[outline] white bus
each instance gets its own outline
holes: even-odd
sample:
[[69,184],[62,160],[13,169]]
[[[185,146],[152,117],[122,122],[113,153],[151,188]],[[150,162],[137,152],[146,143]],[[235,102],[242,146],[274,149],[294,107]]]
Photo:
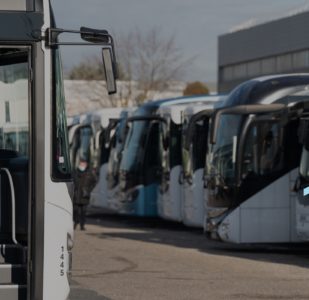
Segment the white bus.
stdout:
[[296,194],[292,191],[298,172],[301,148],[297,138],[297,131],[299,119],[306,111],[305,107],[308,100],[309,74],[294,74],[263,77],[248,81],[233,90],[224,103],[224,107],[217,110],[213,116],[209,141],[211,145],[207,159],[206,185],[207,189],[207,219],[205,230],[210,238],[235,243],[270,243],[293,242],[298,241],[295,230],[295,200]]
[[183,194],[181,178],[182,170],[182,130],[184,119],[184,111],[188,108],[207,104],[213,107],[214,103],[220,98],[217,96],[206,96],[202,99],[197,98],[195,103],[193,98],[191,103],[162,106],[158,109],[158,114],[165,120],[160,127],[161,144],[160,151],[160,160],[162,165],[161,178],[158,188],[157,207],[158,205],[158,215],[165,219],[181,222],[183,219],[182,210]]
[[181,140],[182,120],[183,112],[188,105],[192,105],[192,103],[188,104],[182,104],[167,106],[163,106],[158,109],[158,113],[165,121],[160,124],[160,160],[162,165],[161,178],[158,188],[157,204],[158,210],[158,216],[164,219],[181,222],[182,220],[181,208],[182,198],[181,188],[179,179],[182,169],[181,146]]
[[185,225],[195,227],[203,227],[206,212],[206,208],[204,198],[204,172],[207,149],[208,134],[209,128],[209,120],[215,108],[222,103],[222,97],[219,98],[214,104],[202,105],[196,105],[186,108],[183,115],[182,140],[182,168],[183,170],[180,177],[180,181],[182,188],[182,220]]
[[210,96],[206,95],[191,96],[157,100],[148,102],[139,107],[134,113],[133,116],[127,119],[128,131],[125,140],[124,148],[122,153],[119,171],[119,185],[120,189],[119,196],[115,200],[114,204],[118,212],[125,214],[148,217],[158,216],[158,211],[157,202],[159,185],[162,181],[162,166],[159,141],[162,124],[167,121],[159,115],[158,110],[164,106],[170,106],[202,102],[204,103],[208,101]]
[[[67,184],[72,180],[69,155],[63,84],[59,46],[74,44],[58,40],[66,30],[55,28],[49,0],[2,0],[0,4],[0,102],[4,103],[4,108],[0,113],[0,128],[3,136],[11,135],[12,124],[16,124],[18,128],[17,132],[24,132],[19,138],[18,146],[10,144],[9,140],[1,143],[0,154],[1,171],[0,176],[0,249],[0,299],[60,299],[67,299],[69,292],[69,276],[73,243],[72,203],[69,195]],[[78,44],[98,45],[105,48],[103,52],[108,78],[112,78],[114,53],[112,39],[105,31],[96,31],[89,29],[83,29],[76,31],[68,31],[72,34],[82,34],[84,41]],[[110,92],[115,92],[115,83],[112,79],[108,86]],[[9,95],[5,92],[6,88],[15,91]],[[19,101],[18,105],[12,104]]]

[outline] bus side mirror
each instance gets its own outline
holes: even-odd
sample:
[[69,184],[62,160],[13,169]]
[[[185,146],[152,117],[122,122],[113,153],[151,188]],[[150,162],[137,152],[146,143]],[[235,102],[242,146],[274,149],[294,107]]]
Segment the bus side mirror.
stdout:
[[118,139],[120,143],[124,143],[126,138],[127,133],[129,128],[129,124],[128,120],[125,120],[125,122],[123,126],[121,127],[120,128],[119,136]]
[[194,122],[190,122],[188,127],[187,130],[185,137],[184,146],[185,149],[189,151],[190,145],[193,138],[194,132],[195,123]]
[[112,56],[112,52],[110,48],[103,48],[102,51],[102,55],[104,72],[106,80],[106,83],[108,94],[113,94],[117,92],[116,83],[116,79],[115,81],[116,75],[116,67],[113,60]]
[[163,133],[162,142],[162,143],[164,150],[167,150],[169,146],[169,133],[168,126],[170,126],[166,123],[162,122],[161,124]]
[[81,33],[80,34],[82,39],[85,41],[92,43],[108,43],[110,39],[110,38],[109,34],[107,30],[102,30],[94,29],[86,27],[81,27],[80,30]]
[[120,119],[110,119],[109,122],[107,129],[104,132],[105,147],[108,148],[110,147],[110,143],[112,138],[112,132],[116,127],[118,124]]

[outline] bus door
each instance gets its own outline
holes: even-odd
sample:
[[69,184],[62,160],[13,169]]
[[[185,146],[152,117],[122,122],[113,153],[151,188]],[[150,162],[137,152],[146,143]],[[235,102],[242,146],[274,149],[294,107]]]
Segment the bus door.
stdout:
[[[32,175],[30,166],[32,161],[31,132],[31,124],[29,116],[31,108],[31,81],[29,76],[31,67],[31,48],[27,46],[0,46],[0,129],[1,133],[0,152],[0,246],[1,250],[0,259],[4,260],[0,273],[0,281],[1,285],[0,294],[0,299],[12,299],[16,296],[25,298],[27,294],[27,275],[30,273],[28,268],[27,253],[30,246],[30,236],[28,230],[30,217],[29,217],[31,193],[30,179]],[[15,269],[14,274],[9,281],[3,282],[4,272],[9,272],[9,269]]]

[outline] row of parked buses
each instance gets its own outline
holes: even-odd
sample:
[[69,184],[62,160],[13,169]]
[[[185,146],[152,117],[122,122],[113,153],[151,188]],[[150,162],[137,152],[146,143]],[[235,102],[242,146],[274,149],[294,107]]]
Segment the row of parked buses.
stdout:
[[[92,137],[89,141],[89,151],[95,153],[96,161],[94,165],[98,178],[90,197],[90,205],[106,208],[118,213],[144,217],[158,216],[165,219],[182,222],[186,225],[203,228],[209,238],[234,243],[283,243],[309,241],[309,74],[288,74],[263,77],[250,80],[238,86],[229,95],[218,95],[183,97],[148,102],[137,108],[122,108],[98,111],[87,116],[99,116],[101,124],[99,131],[92,130]],[[93,123],[89,122],[88,128],[93,128]],[[81,120],[79,126],[83,128],[84,124]],[[87,119],[84,115],[79,120]]]

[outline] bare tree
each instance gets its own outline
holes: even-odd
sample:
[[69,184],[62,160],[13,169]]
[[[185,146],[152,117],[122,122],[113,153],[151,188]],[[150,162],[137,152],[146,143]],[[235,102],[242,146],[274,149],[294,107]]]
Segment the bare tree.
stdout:
[[[163,36],[159,28],[155,27],[146,32],[136,29],[125,35],[120,36],[118,40],[118,56],[121,67],[127,81],[132,82],[132,80],[137,80],[140,92],[135,98],[138,105],[149,97],[149,93],[154,90],[161,91],[165,89],[170,81],[181,79],[185,71],[185,68],[192,59],[184,60],[181,49],[177,47],[174,35],[167,37]],[[127,90],[127,98],[132,97],[132,84],[130,84]]]
[[105,74],[104,74],[101,60],[99,56],[91,56],[86,58],[77,65],[73,66],[71,70],[69,71],[68,75],[69,79],[76,80],[104,80],[105,78]]
[[[93,103],[95,101],[103,107],[106,106],[106,101],[108,98],[110,106],[125,106],[139,104],[143,103],[145,99],[152,97],[152,92],[161,92],[168,88],[169,82],[181,79],[188,64],[192,59],[183,59],[182,51],[176,46],[176,40],[174,35],[167,37],[162,35],[160,28],[156,27],[147,31],[143,31],[136,29],[126,34],[118,35],[116,42],[117,57],[119,67],[118,69],[121,81],[118,85],[118,91],[116,95],[108,96],[102,93],[104,83],[99,83],[103,78],[103,70],[100,57],[95,56],[89,57],[79,64],[71,69],[68,75],[69,79],[89,80],[88,85],[90,91],[88,95]],[[79,85],[75,88],[79,95],[83,93],[85,85]]]

